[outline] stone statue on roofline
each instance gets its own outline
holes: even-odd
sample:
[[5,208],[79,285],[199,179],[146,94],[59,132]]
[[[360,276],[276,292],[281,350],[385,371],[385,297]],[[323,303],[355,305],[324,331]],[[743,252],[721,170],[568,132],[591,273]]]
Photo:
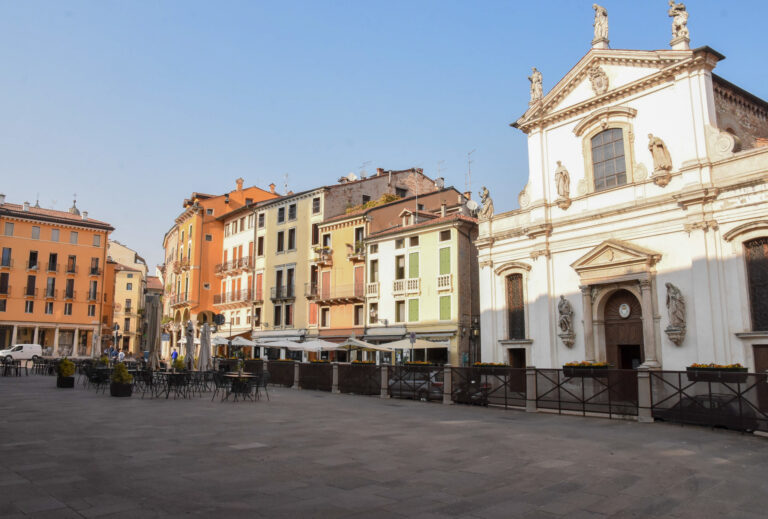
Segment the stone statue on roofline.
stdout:
[[542,74],[535,68],[537,67],[532,67],[532,73],[528,78],[531,83],[530,90],[530,104],[534,103],[541,99],[543,95]]
[[687,27],[688,15],[685,5],[681,2],[676,4],[674,0],[669,0],[669,5],[668,16],[673,18],[672,27],[672,39],[671,43],[674,49],[675,48],[675,44],[685,39],[686,48],[689,40],[689,31]]
[[484,185],[479,193],[481,198],[481,207],[478,213],[478,219],[481,221],[488,220],[492,218],[494,213],[493,202],[490,196],[487,188]]
[[597,4],[593,4],[593,7],[595,14],[593,25],[594,29],[594,37],[592,43],[593,48],[608,48],[609,39],[608,38],[608,14],[605,8]]

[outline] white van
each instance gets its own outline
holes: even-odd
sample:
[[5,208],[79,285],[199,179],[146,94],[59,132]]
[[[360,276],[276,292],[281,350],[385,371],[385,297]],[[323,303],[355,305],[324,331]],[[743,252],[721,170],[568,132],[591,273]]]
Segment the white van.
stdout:
[[30,360],[28,359],[36,360],[36,358],[42,356],[42,346],[37,344],[18,344],[8,349],[0,351],[0,358],[7,360]]

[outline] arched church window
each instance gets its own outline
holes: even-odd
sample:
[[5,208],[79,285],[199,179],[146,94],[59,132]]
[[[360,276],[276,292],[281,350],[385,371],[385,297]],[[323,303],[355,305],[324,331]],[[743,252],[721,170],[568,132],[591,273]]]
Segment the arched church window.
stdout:
[[768,331],[768,237],[762,237],[744,243],[747,268],[752,326],[752,331]]
[[591,146],[595,191],[598,191],[626,184],[627,176],[622,128],[610,128],[594,136],[591,140]]
[[506,277],[507,301],[508,323],[508,328],[509,332],[508,339],[525,339],[525,325],[524,306],[523,283],[522,274],[513,274]]

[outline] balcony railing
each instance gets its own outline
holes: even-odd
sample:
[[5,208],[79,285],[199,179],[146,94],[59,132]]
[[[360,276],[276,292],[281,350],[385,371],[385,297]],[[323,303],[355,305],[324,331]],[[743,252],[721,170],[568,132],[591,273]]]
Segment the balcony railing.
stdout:
[[69,274],[77,274],[79,270],[78,266],[76,265],[68,264],[66,268],[66,273]]
[[57,263],[53,263],[49,262],[47,264],[47,269],[46,267],[47,272],[58,272],[59,265]]
[[317,282],[313,283],[305,283],[305,296],[309,299],[313,299],[318,297],[319,286]]
[[409,278],[405,279],[395,280],[393,283],[393,294],[397,295],[408,294],[412,294],[419,293],[420,289],[420,278]]
[[96,268],[92,267],[89,270],[89,275],[101,275],[102,271],[97,266]]
[[257,287],[254,294],[253,301],[259,303],[263,302],[263,291],[260,285],[259,287]]
[[195,302],[190,299],[189,293],[183,293],[181,294],[174,294],[170,296],[170,303],[173,307],[173,305],[180,305]]
[[101,295],[97,292],[89,292],[88,295],[88,301],[98,301],[99,299],[99,295]]
[[366,284],[366,296],[369,297],[379,297],[379,282],[371,282]]
[[0,286],[0,295],[10,295],[11,291],[11,286],[9,285],[5,285],[7,286]]
[[315,255],[313,261],[319,265],[327,265],[329,266],[333,264],[332,255],[332,249],[325,247],[317,247],[314,249]]
[[280,300],[295,299],[295,291],[293,285],[287,285],[285,286],[276,286],[271,288],[271,300],[274,301]]
[[57,297],[58,291],[57,289],[46,289],[45,294],[45,298],[48,299],[54,299]]
[[27,261],[26,264],[26,269],[29,270],[38,270],[39,266],[39,262],[37,261]]
[[37,296],[38,292],[38,289],[33,287],[27,286],[25,287],[24,288],[24,296],[27,297],[33,297]]
[[76,291],[72,290],[65,290],[64,295],[64,299],[74,300],[76,297]]
[[252,256],[247,256],[224,262],[216,265],[214,269],[216,274],[221,275],[234,271],[253,268],[254,264],[254,260]]
[[356,242],[354,247],[348,245],[348,250],[349,252],[347,257],[351,261],[365,261],[365,252],[366,248],[363,242]]
[[186,270],[190,268],[190,259],[188,258],[183,258],[180,262],[180,266],[182,270]]
[[438,275],[437,280],[437,287],[438,291],[451,290],[452,286],[452,274],[444,274],[442,275]]
[[13,267],[15,262],[11,259],[4,259],[4,260],[0,262],[0,268],[11,268]]
[[[343,285],[321,286],[317,289],[314,298],[319,302],[331,304],[340,304],[357,302],[361,302],[365,299],[366,286],[362,283],[357,284]],[[306,289],[311,290],[310,285]]]
[[232,303],[247,302],[251,300],[252,290],[248,288],[239,290],[237,290],[214,295],[214,304],[225,304]]

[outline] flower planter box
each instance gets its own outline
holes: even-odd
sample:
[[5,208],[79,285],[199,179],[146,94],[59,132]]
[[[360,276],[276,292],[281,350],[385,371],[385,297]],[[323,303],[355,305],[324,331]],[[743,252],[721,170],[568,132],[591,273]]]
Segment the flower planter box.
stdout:
[[747,368],[694,368],[688,367],[686,370],[688,380],[692,382],[713,382],[736,383],[746,383],[748,379]]
[[607,377],[608,366],[563,366],[563,374],[567,377]]
[[59,388],[74,388],[75,382],[75,377],[57,377],[57,382],[56,387]]
[[128,384],[116,383],[112,382],[110,385],[110,395],[114,397],[130,397],[132,394],[132,385]]

